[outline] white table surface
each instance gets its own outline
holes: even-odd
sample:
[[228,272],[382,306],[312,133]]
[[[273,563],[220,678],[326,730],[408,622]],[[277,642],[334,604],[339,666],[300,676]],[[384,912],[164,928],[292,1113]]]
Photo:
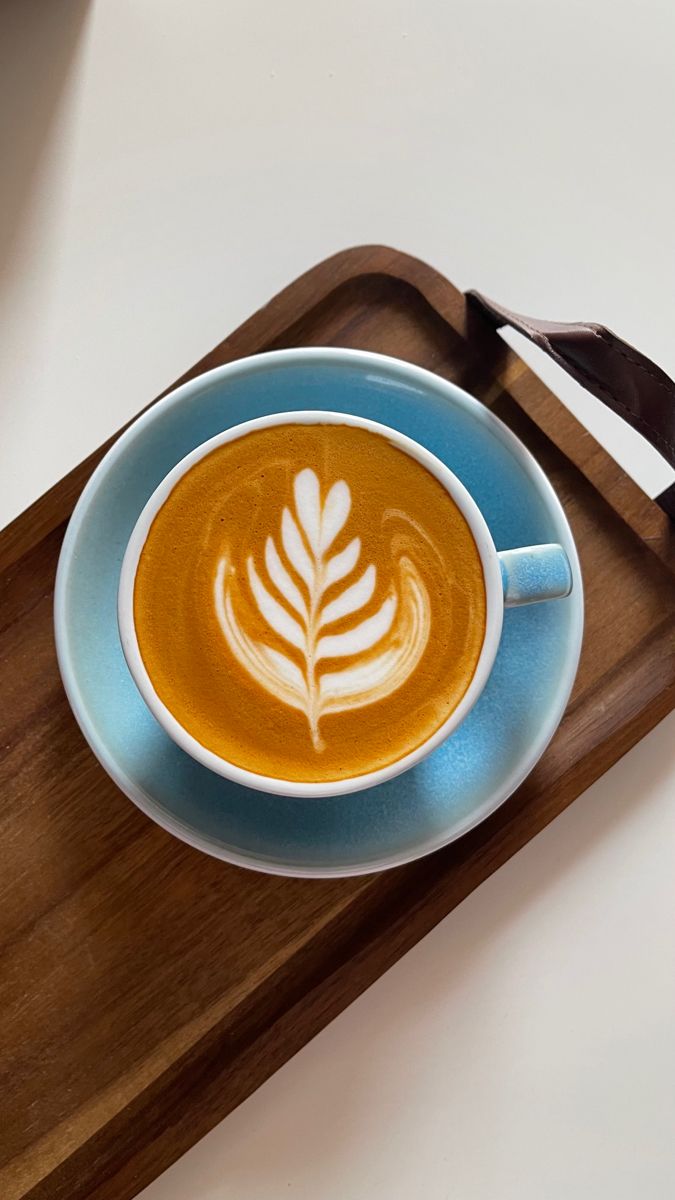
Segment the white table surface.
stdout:
[[[0,524],[10,519],[291,278],[327,254],[356,242],[383,241],[424,257],[462,286],[475,286],[532,315],[602,320],[640,346],[674,376],[675,8],[671,0],[339,0],[182,0],[6,0],[0,18],[0,118],[5,132],[0,173],[0,339]],[[672,716],[469,899],[261,1089],[143,1193],[144,1200],[409,1200],[636,1200],[665,1200],[675,1194],[675,959],[674,950],[675,720]],[[673,478],[657,456],[530,348],[522,352],[651,495]]]

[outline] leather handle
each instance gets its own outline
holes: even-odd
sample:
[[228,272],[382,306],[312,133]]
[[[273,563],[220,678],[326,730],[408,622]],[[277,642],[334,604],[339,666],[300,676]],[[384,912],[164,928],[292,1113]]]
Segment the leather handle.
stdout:
[[[560,323],[531,318],[516,313],[494,302],[476,291],[469,291],[466,298],[496,326],[509,325],[540,347],[578,382],[625,420],[660,452],[669,464],[675,468],[675,383],[662,370],[643,354],[603,326],[592,323]],[[675,519],[675,483],[656,499],[671,518]]]

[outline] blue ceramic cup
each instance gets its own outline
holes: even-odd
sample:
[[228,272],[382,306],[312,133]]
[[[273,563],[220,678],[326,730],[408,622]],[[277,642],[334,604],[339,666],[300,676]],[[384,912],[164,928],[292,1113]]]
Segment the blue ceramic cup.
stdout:
[[[418,764],[456,730],[475,704],[488,681],[499,646],[505,607],[548,601],[569,595],[572,587],[572,572],[565,552],[559,544],[518,547],[498,553],[485,520],[469,491],[445,464],[417,442],[386,425],[346,413],[319,411],[303,411],[272,414],[237,425],[199,445],[173,468],[149,498],[133,530],[123,560],[118,597],[118,622],[124,655],[138,689],[152,714],[177,745],[205,767],[238,784],[277,795],[321,798],[354,792],[379,785]],[[389,766],[351,778],[319,782],[295,782],[251,772],[233,764],[199,743],[177,720],[156,693],[141,656],[134,621],[133,597],[137,566],[153,519],[182,476],[211,451],[257,430],[282,424],[346,424],[375,432],[420,463],[440,481],[462,513],[475,539],[483,570],[486,595],[486,626],[483,644],[471,684],[450,716],[422,745]]]

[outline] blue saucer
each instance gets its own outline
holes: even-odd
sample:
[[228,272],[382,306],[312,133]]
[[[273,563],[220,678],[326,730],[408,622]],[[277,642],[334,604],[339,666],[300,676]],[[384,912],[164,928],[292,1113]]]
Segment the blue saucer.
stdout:
[[[466,393],[431,374],[390,358],[359,352],[323,349],[279,351],[219,368],[176,390],[144,414],[116,443],[91,478],[76,507],[64,541],[57,580],[55,606],[57,648],[62,676],[74,713],[91,748],[118,786],[150,817],[186,842],[232,863],[275,873],[310,876],[351,875],[398,865],[443,846],[480,822],[510,795],[538,761],[561,719],[576,673],[583,627],[583,596],[578,561],[569,526],[551,486],[527,450],[499,420]],[[560,541],[571,560],[575,587],[568,599],[506,611],[500,651],[486,690],[457,733],[413,770],[369,791],[331,799],[288,799],[238,787],[192,761],[165,735],[141,700],[122,655],[116,620],[116,598],[122,554],[140,511],[159,482],[188,451],[227,427],[266,413],[310,408],[351,412],[391,425],[425,445],[459,476],[481,507],[498,548]]]

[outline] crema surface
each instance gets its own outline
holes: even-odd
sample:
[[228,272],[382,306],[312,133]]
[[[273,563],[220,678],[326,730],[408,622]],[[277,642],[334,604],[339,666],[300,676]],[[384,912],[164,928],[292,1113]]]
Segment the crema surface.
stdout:
[[288,425],[256,431],[214,450],[182,476],[155,518],[140,557],[134,591],[134,616],[141,655],[158,696],[186,730],[208,749],[248,771],[292,781],[319,782],[357,776],[390,765],[425,742],[452,713],[469,686],[482,648],[486,616],[485,586],[478,550],[463,515],[435,476],[380,434],[347,425]]

